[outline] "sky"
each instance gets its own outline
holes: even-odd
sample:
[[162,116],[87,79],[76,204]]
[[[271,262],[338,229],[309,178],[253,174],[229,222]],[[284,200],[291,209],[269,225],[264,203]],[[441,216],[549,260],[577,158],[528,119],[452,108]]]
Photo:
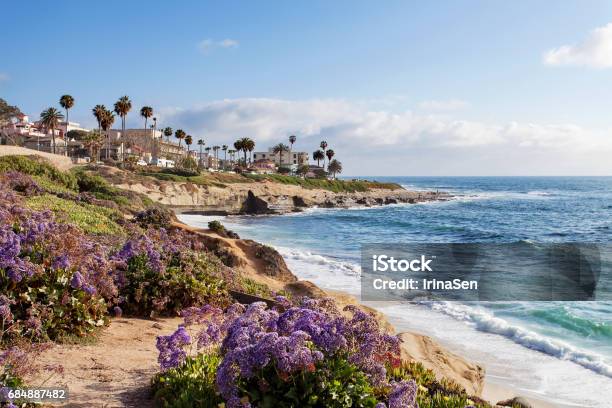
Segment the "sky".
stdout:
[[0,96],[36,119],[42,110],[57,105],[61,94],[71,94],[77,102],[69,117],[87,127],[96,126],[90,110],[98,103],[110,108],[121,95],[128,95],[135,106],[128,116],[128,127],[144,126],[138,112],[143,105],[153,106],[160,127],[180,128],[209,145],[232,144],[238,137],[252,137],[259,151],[297,135],[295,150],[313,152],[324,139],[344,166],[343,175],[449,175],[612,175],[612,1],[438,1],[434,2],[398,1],[226,1],[136,2],[108,0],[104,2],[30,1],[5,3],[0,33],[5,43],[0,59]]

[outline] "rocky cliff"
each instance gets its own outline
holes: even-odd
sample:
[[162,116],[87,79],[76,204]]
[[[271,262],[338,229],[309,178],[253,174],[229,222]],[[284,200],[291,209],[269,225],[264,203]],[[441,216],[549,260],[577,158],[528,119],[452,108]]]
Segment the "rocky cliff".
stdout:
[[140,181],[117,183],[116,187],[143,193],[155,201],[172,207],[178,212],[225,215],[230,214],[278,214],[299,211],[308,207],[323,207],[327,208],[340,207],[371,206],[405,203],[413,203],[436,200],[447,200],[450,196],[444,193],[411,191],[403,189],[389,189],[377,188],[362,192],[346,192],[338,193],[322,189],[309,189],[298,186],[266,181],[243,183],[233,183],[222,186],[203,186],[188,182],[153,181],[147,182]]

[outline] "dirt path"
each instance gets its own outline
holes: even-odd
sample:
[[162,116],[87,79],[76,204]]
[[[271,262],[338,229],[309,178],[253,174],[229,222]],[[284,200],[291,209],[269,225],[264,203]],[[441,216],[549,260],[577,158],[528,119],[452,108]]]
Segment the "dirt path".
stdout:
[[106,328],[94,345],[57,345],[42,356],[42,363],[62,364],[65,371],[62,379],[58,376],[50,380],[45,386],[66,386],[69,390],[69,402],[57,406],[70,407],[152,407],[153,403],[149,393],[150,378],[158,371],[156,343],[156,336],[168,334],[175,330],[181,319],[175,318],[152,320],[125,318],[117,318],[112,320],[110,327]]

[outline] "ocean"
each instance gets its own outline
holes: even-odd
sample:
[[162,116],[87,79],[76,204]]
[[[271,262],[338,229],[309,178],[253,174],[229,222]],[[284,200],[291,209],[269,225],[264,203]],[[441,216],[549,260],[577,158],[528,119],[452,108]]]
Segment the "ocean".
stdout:
[[[612,177],[379,177],[370,179],[398,183],[409,189],[447,191],[455,196],[451,201],[352,209],[310,209],[304,212],[282,216],[224,217],[223,224],[245,237],[272,245],[284,256],[290,268],[299,278],[310,280],[322,287],[359,295],[360,251],[361,244],[384,243],[560,242],[610,243],[612,239]],[[392,304],[376,304],[376,308],[386,314],[399,331],[415,331],[432,336],[453,351],[486,366],[488,381],[511,386],[523,393],[568,406],[587,407],[610,407],[612,403],[612,302],[483,302],[479,303],[431,302]],[[181,215],[179,219],[191,225],[205,227],[211,218],[195,215]]]

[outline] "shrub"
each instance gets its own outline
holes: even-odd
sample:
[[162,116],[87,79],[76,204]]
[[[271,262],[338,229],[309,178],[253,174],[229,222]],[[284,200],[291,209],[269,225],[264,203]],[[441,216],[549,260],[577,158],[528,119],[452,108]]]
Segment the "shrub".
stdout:
[[37,340],[55,339],[66,334],[84,335],[105,324],[106,300],[116,294],[114,284],[107,274],[108,268],[105,257],[106,248],[91,241],[78,229],[70,225],[55,222],[52,213],[34,211],[20,207],[19,198],[0,186],[0,294],[0,319],[5,331],[5,341],[22,337]]
[[478,408],[491,408],[491,405],[477,397],[468,395],[464,388],[452,381],[445,378],[438,381],[433,371],[424,367],[421,363],[412,361],[413,362],[402,362],[398,367],[388,368],[388,374],[390,379],[394,381],[405,381],[414,380],[419,386],[417,401],[420,408],[463,408],[467,406],[472,406]]
[[152,381],[152,388],[156,405],[165,408],[217,408],[222,401],[215,388],[215,379],[216,371],[221,359],[217,354],[201,354],[194,357],[190,357],[179,367],[157,374]]
[[392,408],[414,407],[417,387],[414,381],[389,382],[386,377],[385,364],[396,367],[399,360],[399,341],[396,337],[383,333],[374,317],[353,306],[348,306],[344,310],[348,317],[338,310],[331,299],[315,300],[304,298],[299,306],[292,306],[287,299],[279,297],[277,307],[268,310],[262,301],[245,307],[236,303],[224,311],[209,305],[199,308],[190,308],[183,311],[184,322],[174,334],[158,338],[159,361],[162,371],[181,367],[188,358],[187,349],[209,350],[219,348],[222,359],[216,374],[216,386],[228,408],[252,406],[296,406],[385,407],[385,401]]
[[27,196],[31,196],[38,195],[42,194],[44,190],[31,176],[15,171],[11,170],[3,174],[2,177],[5,181],[8,187],[15,191]]
[[102,177],[98,175],[90,173],[81,168],[73,172],[77,180],[78,188],[81,193],[89,193],[98,199],[111,201],[116,203],[121,209],[127,212],[136,212],[153,205],[152,200],[145,196],[134,192],[122,190],[111,185]]
[[287,378],[278,375],[275,366],[271,364],[265,367],[261,373],[242,383],[241,386],[245,391],[249,401],[253,406],[272,407],[292,406],[307,407],[334,407],[375,408],[378,402],[368,378],[356,365],[350,363],[344,358],[337,356],[319,362],[309,370],[304,370],[301,374]]
[[33,176],[40,176],[48,179],[60,184],[65,187],[71,190],[76,190],[77,186],[76,179],[73,174],[60,171],[55,167],[42,159],[35,156],[30,156],[11,155],[0,157],[0,173],[4,173],[11,170],[16,171]]
[[211,220],[208,224],[209,229],[220,234],[222,234],[225,232],[225,228],[220,221],[214,220],[212,222]]
[[201,173],[196,169],[182,168],[176,167],[174,168],[163,168],[160,172],[164,174],[168,174],[175,175],[183,177],[190,177],[197,176]]
[[156,237],[153,230],[148,230],[147,234],[128,241],[113,258],[118,264],[121,271],[120,281],[121,307],[126,313],[139,316],[160,315],[172,315],[187,307],[201,305],[207,302],[222,304],[227,301],[227,293],[220,269],[222,265],[216,257],[203,252],[194,251],[183,245],[178,245],[163,232]]
[[238,239],[240,238],[238,234],[230,230],[227,230],[220,221],[216,220],[215,220],[208,222],[208,226],[210,230],[218,234],[219,235],[227,238]]
[[177,162],[177,168],[181,169],[194,171],[197,172],[198,166],[197,162],[196,161],[193,157],[185,157],[183,158]]
[[69,200],[52,195],[47,194],[41,196],[31,197],[26,200],[27,207],[36,210],[50,210],[58,217],[58,221],[61,221],[73,224],[86,233],[108,235],[123,235],[125,234],[118,222],[123,220],[123,216],[116,210],[76,201]]
[[165,208],[161,207],[152,207],[136,214],[135,221],[143,228],[155,227],[156,228],[166,228],[166,229],[170,227],[174,218],[173,213],[169,210]]

